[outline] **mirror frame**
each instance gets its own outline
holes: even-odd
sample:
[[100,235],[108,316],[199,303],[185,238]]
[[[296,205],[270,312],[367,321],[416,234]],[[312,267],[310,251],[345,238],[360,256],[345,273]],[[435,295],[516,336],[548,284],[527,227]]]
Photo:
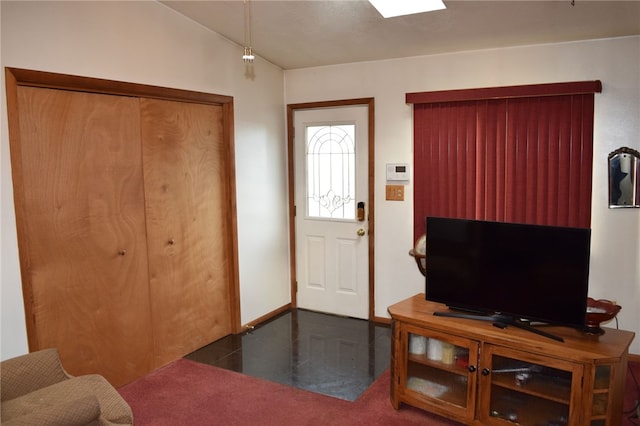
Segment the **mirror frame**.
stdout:
[[640,208],[640,152],[631,148],[626,147],[622,147],[609,154],[608,159],[609,195],[609,208]]

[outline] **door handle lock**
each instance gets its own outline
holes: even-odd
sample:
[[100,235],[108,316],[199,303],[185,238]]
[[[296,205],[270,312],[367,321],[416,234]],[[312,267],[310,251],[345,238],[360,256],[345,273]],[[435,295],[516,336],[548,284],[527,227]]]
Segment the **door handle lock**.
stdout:
[[366,233],[366,231],[362,228],[361,228],[357,230],[357,235],[360,236],[364,236]]
[[359,222],[363,222],[365,219],[365,203],[363,202],[358,202],[357,205],[357,219]]

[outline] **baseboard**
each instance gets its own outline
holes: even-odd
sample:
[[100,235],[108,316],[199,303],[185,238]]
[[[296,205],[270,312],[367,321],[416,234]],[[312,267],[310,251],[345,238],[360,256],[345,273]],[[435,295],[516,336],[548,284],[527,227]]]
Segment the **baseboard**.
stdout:
[[391,323],[391,319],[386,317],[381,317],[375,316],[373,320],[373,322],[377,323],[390,325]]
[[271,319],[276,317],[281,314],[290,310],[292,306],[291,303],[285,305],[258,318],[242,326],[242,332],[252,330],[257,326]]
[[629,354],[628,359],[629,362],[638,363],[640,363],[640,354]]

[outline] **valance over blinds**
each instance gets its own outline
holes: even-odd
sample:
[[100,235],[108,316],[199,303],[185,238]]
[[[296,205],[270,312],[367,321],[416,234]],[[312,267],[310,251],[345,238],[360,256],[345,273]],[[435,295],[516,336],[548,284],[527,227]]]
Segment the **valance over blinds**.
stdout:
[[563,226],[590,227],[594,93],[601,91],[601,82],[583,82],[406,94],[407,103],[414,103],[414,232],[416,237],[424,233],[425,216],[439,216]]

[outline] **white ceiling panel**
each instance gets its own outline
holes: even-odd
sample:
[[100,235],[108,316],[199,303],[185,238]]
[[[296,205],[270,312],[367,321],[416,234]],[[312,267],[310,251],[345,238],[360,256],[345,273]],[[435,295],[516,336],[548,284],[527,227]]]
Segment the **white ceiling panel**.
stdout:
[[[285,69],[289,69],[434,54],[459,51],[626,36],[640,34],[640,1],[601,1],[579,0],[531,1],[471,1],[443,0],[448,9],[399,17],[384,19],[367,0],[287,0],[283,1],[251,0],[252,46],[255,54]],[[185,1],[161,1],[164,5],[218,33],[239,45],[239,59],[244,41],[244,16],[242,0],[220,1]]]

